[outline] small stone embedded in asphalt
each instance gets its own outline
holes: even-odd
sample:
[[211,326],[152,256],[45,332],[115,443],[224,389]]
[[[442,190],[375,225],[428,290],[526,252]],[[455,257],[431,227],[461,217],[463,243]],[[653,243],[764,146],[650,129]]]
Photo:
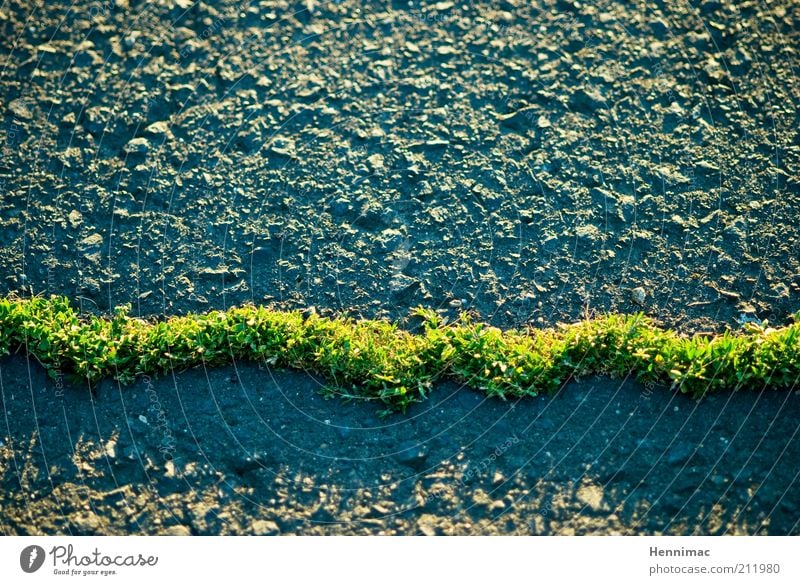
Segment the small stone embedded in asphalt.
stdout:
[[161,136],[165,134],[169,131],[169,126],[168,122],[164,121],[159,121],[149,125],[145,130],[146,133],[156,136]]
[[417,523],[418,528],[421,534],[425,536],[434,536],[438,534],[436,525],[437,517],[433,515],[429,514],[423,514],[419,519]]
[[525,107],[515,111],[504,114],[496,114],[495,117],[501,125],[516,131],[522,133],[533,127],[536,116],[536,111],[530,107]]
[[422,283],[417,279],[401,273],[393,276],[390,285],[392,296],[399,302],[409,302],[414,296],[417,291],[421,289]]
[[390,514],[390,509],[380,504],[373,504],[372,508],[371,509],[374,513],[381,516],[385,516],[389,514]]
[[371,230],[379,228],[388,227],[391,222],[392,214],[391,209],[384,208],[378,201],[369,201],[363,204],[358,217],[355,222],[358,226]]
[[339,197],[333,201],[330,205],[330,212],[332,216],[339,217],[343,217],[347,215],[352,213],[354,210],[352,203],[347,199],[343,197]]
[[188,536],[192,534],[189,528],[183,525],[174,525],[165,529],[162,534],[166,536]]
[[269,151],[279,156],[292,159],[296,156],[295,141],[281,137],[277,137],[271,144]]
[[587,485],[583,485],[577,490],[576,495],[577,500],[591,511],[596,512],[603,511],[603,490],[601,486],[591,484]]
[[16,99],[8,103],[8,110],[12,113],[14,117],[25,120],[29,120],[33,118],[33,115],[30,110],[28,103],[23,99]]
[[148,140],[143,137],[131,139],[125,146],[124,151],[129,154],[147,154],[150,149],[150,144]]
[[385,167],[384,157],[380,154],[372,154],[368,159],[369,164],[373,171],[377,173],[383,171]]
[[642,286],[633,288],[630,292],[633,302],[639,305],[644,305],[646,298],[646,291]]
[[280,528],[274,521],[262,520],[255,520],[252,525],[252,535],[264,536],[279,535],[280,533]]
[[569,106],[576,111],[585,114],[591,114],[601,109],[606,107],[606,102],[602,95],[597,90],[592,88],[588,89],[581,88],[574,92],[569,99]]
[[388,228],[382,231],[379,240],[383,251],[392,251],[402,247],[403,244],[407,238],[402,231],[392,228]]
[[103,242],[102,236],[98,233],[94,233],[88,236],[87,236],[80,241],[79,246],[79,250],[85,250],[101,246]]
[[575,231],[575,235],[580,239],[586,242],[592,242],[597,240],[601,238],[601,233],[597,226],[591,225],[585,225],[581,226],[578,226]]
[[618,198],[617,203],[617,216],[619,220],[626,223],[630,223],[635,219],[636,211],[636,202],[634,198],[630,196],[623,196]]
[[492,513],[492,512],[496,513],[505,510],[506,506],[505,502],[502,500],[493,500],[489,507],[489,512]]
[[552,253],[556,251],[560,248],[560,243],[558,237],[550,235],[540,242],[541,249],[546,253]]
[[80,226],[83,221],[83,217],[81,213],[77,210],[73,210],[68,214],[68,219],[71,227],[74,229]]

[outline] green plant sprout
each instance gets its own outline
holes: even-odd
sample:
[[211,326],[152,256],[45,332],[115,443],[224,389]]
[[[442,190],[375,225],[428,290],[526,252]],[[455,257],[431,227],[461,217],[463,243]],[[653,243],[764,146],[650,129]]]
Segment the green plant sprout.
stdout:
[[138,376],[203,365],[219,365],[243,358],[277,367],[303,369],[324,375],[331,383],[324,390],[328,396],[381,401],[388,410],[402,410],[425,397],[435,381],[451,378],[501,398],[532,396],[557,390],[569,379],[598,373],[618,377],[634,374],[642,381],[671,383],[673,389],[699,397],[710,391],[750,388],[795,388],[800,378],[800,312],[791,324],[777,329],[748,322],[743,333],[726,332],[716,336],[688,336],[660,328],[644,315],[610,314],[548,329],[501,330],[476,321],[465,313],[449,324],[433,310],[418,308],[413,313],[423,324],[415,334],[387,321],[305,315],[299,311],[284,312],[253,305],[149,321],[130,316],[128,306],[118,307],[111,317],[80,316],[65,297],[0,299],[0,356],[22,347],[39,361],[53,379],[63,370],[91,384],[107,376],[128,384]]

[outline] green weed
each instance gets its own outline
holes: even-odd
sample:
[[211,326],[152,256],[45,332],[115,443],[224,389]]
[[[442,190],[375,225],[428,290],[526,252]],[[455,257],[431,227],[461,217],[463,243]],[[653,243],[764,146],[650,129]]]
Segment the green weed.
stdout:
[[673,388],[698,397],[710,391],[746,388],[794,388],[800,379],[800,320],[779,329],[749,325],[747,332],[688,337],[658,327],[647,316],[611,314],[554,329],[501,330],[473,320],[468,314],[449,324],[433,311],[419,308],[413,313],[423,321],[420,333],[408,332],[387,321],[332,318],[246,306],[206,313],[172,317],[160,321],[131,318],[128,306],[118,307],[111,317],[80,316],[63,297],[0,300],[0,356],[22,346],[56,378],[62,370],[90,384],[109,376],[128,384],[139,376],[191,367],[199,364],[216,365],[244,358],[276,366],[312,370],[327,377],[331,384],[324,390],[329,396],[380,401],[389,410],[404,410],[412,403],[424,399],[435,381],[447,378],[462,381],[500,398],[531,396],[558,389],[568,378],[597,374],[620,376],[633,374],[643,381],[671,382]]

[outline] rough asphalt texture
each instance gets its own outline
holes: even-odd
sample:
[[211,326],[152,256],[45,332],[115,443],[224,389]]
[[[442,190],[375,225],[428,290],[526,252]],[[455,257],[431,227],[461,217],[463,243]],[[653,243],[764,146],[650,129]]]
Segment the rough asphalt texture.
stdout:
[[[4,145],[2,258],[6,289],[86,296],[87,311],[131,301],[143,315],[202,309],[253,301],[293,307],[316,306],[371,316],[405,317],[417,303],[454,310],[472,308],[498,326],[575,319],[588,310],[645,310],[674,324],[700,327],[728,324],[743,311],[780,321],[799,308],[798,229],[800,12],[794,2],[687,5],[549,2],[332,3],[300,2],[119,2],[48,3],[44,10],[16,1],[2,6]],[[628,292],[641,285],[649,293],[640,308]]]
[[[452,315],[465,309],[500,327],[554,324],[598,311],[642,311],[686,332],[735,328],[740,317],[783,323],[800,307],[800,114],[800,7],[794,2],[593,2],[504,0],[500,2],[89,1],[33,3],[13,0],[0,6],[0,287],[2,293],[64,293],[93,313],[127,302],[142,316],[221,308],[245,302],[403,320],[418,303]],[[597,380],[572,386],[556,399],[469,407],[475,395],[443,388],[418,418],[371,422],[372,405],[321,403],[307,377],[259,371],[255,366],[187,373],[120,391],[106,385],[92,398],[77,384],[56,401],[37,367],[15,357],[2,363],[4,413],[0,532],[389,532],[410,533],[798,532],[798,488],[790,461],[797,461],[795,394],[754,393],[692,401],[649,389]],[[426,444],[427,454],[410,468],[389,453],[407,441]],[[157,434],[169,427],[176,456],[167,470]],[[152,403],[169,405],[163,424],[140,422]],[[514,437],[519,440],[483,466],[481,462]],[[312,421],[319,420],[342,418],[344,431]],[[255,409],[245,396],[264,398]]]
[[4,443],[0,448],[0,533],[27,534],[681,534],[800,534],[799,394],[771,391],[713,395],[699,403],[657,387],[595,378],[570,384],[555,396],[505,403],[453,385],[440,386],[427,403],[415,405],[408,414],[379,419],[373,404],[348,405],[318,396],[319,383],[309,376],[274,372],[243,363],[228,369],[198,369],[121,388],[109,380],[93,394],[49,380],[37,366],[15,357],[0,361]]

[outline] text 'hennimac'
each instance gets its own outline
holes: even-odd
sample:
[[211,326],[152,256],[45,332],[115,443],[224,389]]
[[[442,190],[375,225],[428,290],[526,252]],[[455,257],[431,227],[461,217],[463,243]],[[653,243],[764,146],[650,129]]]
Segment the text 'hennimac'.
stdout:
[[650,547],[650,556],[669,557],[710,557],[710,549],[689,549],[685,548],[673,549],[664,549],[657,547]]

